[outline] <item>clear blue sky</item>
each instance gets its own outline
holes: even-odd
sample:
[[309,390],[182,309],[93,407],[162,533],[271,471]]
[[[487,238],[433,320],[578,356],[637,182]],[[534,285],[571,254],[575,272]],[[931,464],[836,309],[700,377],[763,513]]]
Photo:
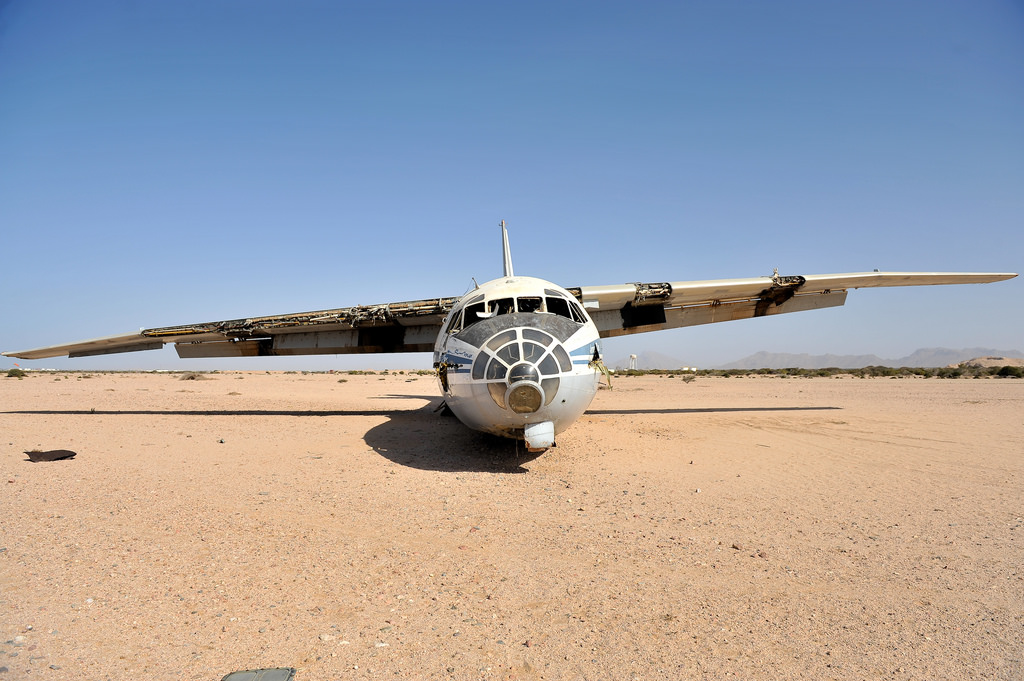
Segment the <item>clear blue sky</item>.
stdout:
[[[736,277],[871,270],[1022,271],[1024,248],[1024,7],[1018,2],[750,2],[650,3],[556,2],[14,2],[0,4],[0,348],[16,350],[171,324],[462,294],[470,285],[500,275],[499,219],[509,224],[516,270],[567,286]],[[845,308],[656,333],[606,343],[609,358],[652,349],[706,367],[759,351],[901,355],[930,346],[1024,349],[1024,280],[981,286],[853,291]],[[262,368],[429,367],[429,356],[183,361],[170,349],[101,358],[18,363],[28,366],[80,368]]]

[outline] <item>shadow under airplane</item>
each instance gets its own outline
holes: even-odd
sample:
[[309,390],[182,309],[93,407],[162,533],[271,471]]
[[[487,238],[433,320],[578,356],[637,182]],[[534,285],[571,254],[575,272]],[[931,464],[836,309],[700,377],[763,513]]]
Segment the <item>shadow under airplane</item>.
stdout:
[[374,399],[423,399],[427,404],[415,409],[298,410],[274,409],[172,410],[137,409],[115,410],[91,409],[65,410],[15,410],[0,412],[4,414],[82,416],[187,416],[236,416],[330,418],[369,416],[385,416],[388,421],[367,430],[363,441],[378,454],[396,463],[413,468],[446,472],[526,473],[522,465],[538,457],[541,453],[528,453],[521,442],[469,430],[454,418],[437,413],[442,402],[441,398],[421,395],[387,395]]
[[665,408],[643,409],[588,409],[584,414],[589,415],[613,415],[636,414],[686,414],[709,413],[776,412],[799,411],[814,411],[841,410],[842,407],[827,406],[817,407],[717,407],[695,408]]
[[[386,416],[387,421],[368,430],[363,438],[364,442],[378,454],[400,465],[418,469],[447,472],[526,473],[525,464],[541,455],[527,452],[522,442],[494,436],[468,429],[452,417],[437,413],[442,405],[442,398],[419,395],[388,395],[375,398],[394,400],[421,399],[427,401],[424,406],[414,409],[305,410],[259,409],[193,410],[25,410],[0,412],[5,414],[85,416],[241,416],[320,418],[339,418],[357,416]],[[677,414],[805,411],[837,410],[841,407],[779,407],[728,407],[636,409],[592,409],[585,413],[591,415]]]

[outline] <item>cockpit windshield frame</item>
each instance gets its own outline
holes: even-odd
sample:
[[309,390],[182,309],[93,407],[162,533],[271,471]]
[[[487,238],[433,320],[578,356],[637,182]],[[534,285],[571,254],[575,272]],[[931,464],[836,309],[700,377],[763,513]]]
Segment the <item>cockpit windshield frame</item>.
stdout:
[[445,332],[449,334],[457,333],[481,320],[500,315],[516,313],[552,314],[569,319],[578,324],[585,324],[586,316],[577,301],[551,289],[544,289],[544,295],[524,295],[513,297],[505,297],[486,300],[481,296],[473,298],[460,310],[455,310]]

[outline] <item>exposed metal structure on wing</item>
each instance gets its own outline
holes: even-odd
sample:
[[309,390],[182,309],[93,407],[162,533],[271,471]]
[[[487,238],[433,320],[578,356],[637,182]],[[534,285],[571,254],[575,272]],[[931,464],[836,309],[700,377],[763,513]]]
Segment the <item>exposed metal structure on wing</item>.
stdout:
[[[449,297],[404,302],[146,329],[138,332],[28,350],[2,353],[15,358],[38,359],[61,356],[80,357],[160,348],[164,344],[173,342],[182,358],[409,352],[430,352],[445,316],[461,298]],[[988,283],[1016,277],[1011,273],[952,273],[864,272],[858,273],[768,277],[576,287],[567,289],[586,309],[602,338],[837,306],[844,305],[849,288]],[[512,272],[506,233],[502,225],[506,272]]]
[[844,305],[849,289],[880,287],[983,283],[1005,280],[1017,275],[1006,273],[941,273],[873,272],[796,276],[780,276],[777,272],[771,277],[659,283],[640,283],[606,286],[587,286],[568,289],[583,305],[597,326],[602,338],[837,306]]
[[458,298],[437,298],[424,300],[368,306],[362,306],[145,329],[138,332],[9,354],[27,359],[38,359],[57,356],[82,357],[161,348],[165,343],[175,343],[179,356],[184,358],[273,356],[308,354],[338,354],[412,352],[430,352],[443,320]]

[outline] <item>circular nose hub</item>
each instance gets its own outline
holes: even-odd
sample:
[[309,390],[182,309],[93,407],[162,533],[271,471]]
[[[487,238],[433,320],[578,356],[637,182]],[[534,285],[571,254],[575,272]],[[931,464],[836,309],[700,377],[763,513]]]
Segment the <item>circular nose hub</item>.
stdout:
[[526,383],[521,382],[513,385],[508,394],[507,401],[509,406],[515,413],[522,414],[533,413],[540,409],[543,403],[543,397],[541,392],[537,386],[531,383]]

